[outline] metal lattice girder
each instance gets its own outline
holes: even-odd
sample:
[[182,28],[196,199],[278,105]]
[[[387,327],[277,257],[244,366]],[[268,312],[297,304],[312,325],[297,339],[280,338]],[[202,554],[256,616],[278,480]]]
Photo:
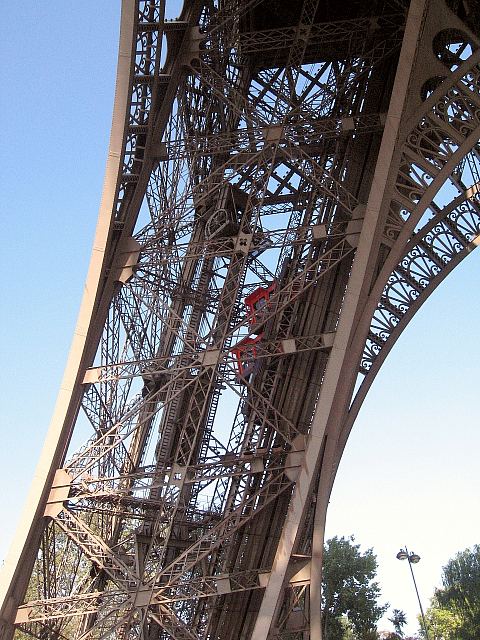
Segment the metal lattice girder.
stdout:
[[[293,4],[284,0],[187,1],[178,20],[164,21],[164,0],[124,0],[116,97],[107,172],[89,278],[72,352],[17,551],[6,566],[0,637],[9,640],[16,626],[33,637],[81,639],[120,638],[207,640],[320,638],[320,593],[324,522],[332,483],[354,418],[383,360],[407,323],[438,283],[478,244],[480,221],[478,153],[479,30],[470,16],[463,22],[439,0],[377,0],[324,6],[313,0]],[[466,35],[459,50],[434,50],[434,36],[452,27]],[[67,449],[72,436],[83,443],[77,451]],[[257,307],[246,304],[253,294]]]
[[[367,373],[391,334],[399,334],[413,314],[409,313],[410,307],[418,308],[423,301],[461,258],[472,249],[480,232],[480,213],[476,183],[469,187],[468,182],[473,177],[463,159],[468,158],[474,167],[477,163],[477,143],[480,124],[476,119],[480,98],[468,88],[473,75],[479,75],[478,55],[474,54],[450,77],[448,93],[445,85],[431,96],[425,106],[425,113],[421,122],[404,143],[405,161],[415,166],[421,166],[424,175],[416,177],[424,181],[420,192],[428,187],[432,192],[435,184],[438,189],[445,184],[440,170],[450,175],[452,186],[458,195],[445,206],[439,193],[437,203],[434,198],[416,207],[418,188],[413,180],[413,169],[403,174],[411,176],[410,199],[397,200],[405,191],[405,184],[400,183],[391,205],[392,209],[398,201],[403,207],[402,216],[405,220],[401,233],[393,237],[392,256],[400,253],[401,259],[389,277],[374,315],[361,367]],[[433,136],[440,148],[436,150],[427,147],[426,143]],[[456,171],[460,158],[464,169]],[[419,225],[419,221],[423,216],[423,223]]]

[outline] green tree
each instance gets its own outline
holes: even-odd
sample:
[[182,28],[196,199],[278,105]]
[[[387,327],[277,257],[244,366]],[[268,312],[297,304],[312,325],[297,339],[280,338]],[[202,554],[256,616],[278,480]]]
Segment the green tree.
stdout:
[[471,549],[467,549],[459,553],[447,563],[442,572],[442,582],[443,588],[437,591],[427,612],[427,623],[430,627],[436,640],[478,640],[480,636],[480,545],[476,545]]
[[[435,640],[455,640],[459,637],[457,633],[461,625],[461,621],[458,615],[440,606],[435,595],[432,599],[430,607],[427,610],[425,615],[427,627],[429,631],[429,637]],[[421,627],[422,638],[426,638],[419,618],[419,623]]]
[[380,588],[376,581],[377,561],[372,548],[361,554],[360,545],[354,544],[354,536],[349,538],[335,537],[327,541],[324,548],[322,594],[322,624],[323,640],[344,640],[349,637],[358,640],[373,640],[377,637],[376,623],[388,607],[379,605]]
[[388,619],[392,624],[394,628],[395,633],[398,637],[403,638],[404,634],[402,628],[407,622],[405,613],[401,610],[397,609],[393,609],[392,616]]

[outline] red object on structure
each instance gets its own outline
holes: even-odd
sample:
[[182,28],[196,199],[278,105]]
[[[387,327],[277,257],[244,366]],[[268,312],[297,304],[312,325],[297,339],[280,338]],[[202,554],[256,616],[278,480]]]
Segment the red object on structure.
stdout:
[[258,350],[258,343],[263,339],[263,333],[254,338],[246,337],[233,347],[231,350],[237,362],[238,376],[245,379],[253,373],[255,368]]
[[260,287],[255,290],[245,298],[245,303],[247,307],[250,320],[250,326],[257,324],[262,321],[263,317],[271,295],[275,288],[275,283],[273,283],[267,287]]

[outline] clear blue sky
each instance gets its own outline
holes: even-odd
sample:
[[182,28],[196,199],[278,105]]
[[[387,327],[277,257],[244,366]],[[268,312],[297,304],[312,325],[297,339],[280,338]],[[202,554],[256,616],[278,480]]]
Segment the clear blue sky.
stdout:
[[[2,10],[4,28],[0,42],[2,134],[0,208],[4,238],[2,259],[2,344],[0,426],[2,437],[0,456],[2,526],[0,530],[0,558],[4,558],[47,429],[67,355],[85,277],[100,198],[112,110],[118,34],[120,0],[43,2],[27,0],[18,4],[6,3]],[[373,546],[379,558],[379,577],[386,601],[406,611],[414,631],[417,608],[407,566],[394,559],[398,549],[406,543],[423,557],[416,571],[425,606],[439,580],[441,566],[457,551],[480,541],[478,454],[480,446],[478,423],[478,378],[480,366],[478,280],[480,257],[475,251],[437,291],[396,345],[368,398],[348,444],[333,493],[327,526],[329,536],[354,534],[364,548]],[[172,18],[178,4],[169,9]]]

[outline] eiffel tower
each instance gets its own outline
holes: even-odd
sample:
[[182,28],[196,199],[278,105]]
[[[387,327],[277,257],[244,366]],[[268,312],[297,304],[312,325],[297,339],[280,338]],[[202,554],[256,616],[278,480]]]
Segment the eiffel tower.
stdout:
[[123,0],[113,121],[104,188],[85,293],[64,378],[30,502],[31,521],[20,530],[2,572],[0,640],[32,637],[41,640],[321,640],[321,583],[325,518],[335,475],[356,416],[384,360],[410,320],[436,287],[480,243],[480,6],[461,0],[186,0],[177,20],[165,20],[165,0]]

